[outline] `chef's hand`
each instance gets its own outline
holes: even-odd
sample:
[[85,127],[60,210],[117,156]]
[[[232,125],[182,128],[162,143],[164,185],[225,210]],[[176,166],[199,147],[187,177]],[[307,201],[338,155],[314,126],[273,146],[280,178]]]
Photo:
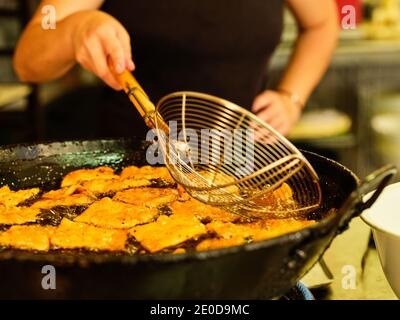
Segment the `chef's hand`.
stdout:
[[118,91],[122,89],[113,76],[107,64],[107,57],[109,56],[117,73],[121,73],[126,69],[132,71],[135,67],[132,59],[130,39],[129,35],[123,26],[113,17],[103,12],[94,10],[92,11],[83,11],[78,13],[80,16],[72,34],[75,57],[78,63],[86,69],[95,74],[111,87]]
[[294,103],[290,97],[279,92],[267,90],[257,96],[253,103],[252,110],[258,117],[270,125],[276,130],[286,136],[290,130],[300,117],[301,113],[301,105]]

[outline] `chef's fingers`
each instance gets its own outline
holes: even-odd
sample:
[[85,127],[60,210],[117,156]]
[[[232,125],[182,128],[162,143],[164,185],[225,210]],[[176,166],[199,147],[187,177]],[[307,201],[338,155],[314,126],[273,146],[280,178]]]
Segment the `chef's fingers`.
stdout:
[[117,37],[120,39],[122,47],[124,51],[125,59],[125,66],[128,70],[132,71],[135,69],[135,65],[132,59],[132,53],[131,40],[129,35],[127,31],[121,26],[117,31]]
[[274,102],[276,98],[275,95],[275,93],[271,91],[266,91],[256,97],[253,103],[252,107],[252,111],[255,113],[259,112],[261,110]]
[[102,45],[105,53],[105,57],[109,56],[113,65],[115,72],[118,74],[122,73],[126,69],[125,54],[123,47],[120,40],[117,36],[117,30],[113,29],[103,34],[101,40]]
[[117,81],[112,74],[107,64],[107,55],[100,41],[92,41],[87,49],[89,54],[91,58],[92,68],[94,70],[90,70],[93,72],[108,85],[114,89],[118,91],[122,89],[121,85]]

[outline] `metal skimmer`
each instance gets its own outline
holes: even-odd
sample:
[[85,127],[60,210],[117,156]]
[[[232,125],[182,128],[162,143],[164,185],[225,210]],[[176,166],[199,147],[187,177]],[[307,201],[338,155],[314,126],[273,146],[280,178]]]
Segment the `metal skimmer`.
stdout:
[[195,92],[178,92],[170,94],[160,100],[156,108],[131,73],[127,71],[119,75],[115,75],[149,127],[157,129],[159,143],[163,152],[165,163],[173,178],[193,197],[205,203],[223,208],[246,216],[266,218],[283,218],[302,215],[318,208],[321,202],[321,191],[317,174],[301,152],[285,138],[250,112],[226,100],[209,95]]

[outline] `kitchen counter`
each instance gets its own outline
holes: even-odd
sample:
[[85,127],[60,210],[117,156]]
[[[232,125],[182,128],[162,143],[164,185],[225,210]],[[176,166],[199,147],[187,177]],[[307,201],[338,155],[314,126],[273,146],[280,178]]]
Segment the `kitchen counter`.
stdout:
[[[317,299],[340,300],[393,300],[397,299],[386,279],[380,264],[379,258],[376,250],[373,246],[369,245],[370,239],[370,229],[360,218],[356,218],[350,223],[350,228],[341,235],[336,238],[324,256],[325,261],[334,276],[334,280],[327,288],[327,290],[318,290],[313,292]],[[353,267],[355,271],[355,287],[349,286],[349,272]]]

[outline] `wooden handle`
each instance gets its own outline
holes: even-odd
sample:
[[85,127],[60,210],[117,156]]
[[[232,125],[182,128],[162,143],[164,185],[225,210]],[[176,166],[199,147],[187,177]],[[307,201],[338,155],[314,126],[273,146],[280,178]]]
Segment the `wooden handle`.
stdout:
[[169,134],[169,128],[166,124],[163,119],[160,115],[156,113],[156,109],[154,105],[149,98],[143,89],[135,78],[129,70],[125,70],[121,73],[117,73],[114,68],[113,64],[109,56],[107,60],[110,69],[112,73],[115,78],[119,83],[144,120],[147,126],[151,128],[155,128],[157,122],[160,129],[162,129],[165,133]]
[[111,60],[109,56],[107,60],[110,71],[121,86],[142,117],[143,117],[146,123],[150,127],[154,126],[153,114],[155,113],[155,107],[143,89],[135,78],[129,70],[125,70],[121,73],[117,73]]
[[127,94],[128,93],[130,88],[132,89],[137,88],[141,90],[146,97],[148,97],[147,95],[136,79],[130,71],[126,69],[121,73],[117,73],[115,70],[114,66],[110,57],[108,57],[107,62],[110,70],[115,78]]
[[113,73],[115,78],[122,87],[124,91],[128,94],[130,89],[138,89],[148,98],[147,94],[145,92],[136,79],[132,74],[132,73],[127,70],[124,70],[121,74]]

